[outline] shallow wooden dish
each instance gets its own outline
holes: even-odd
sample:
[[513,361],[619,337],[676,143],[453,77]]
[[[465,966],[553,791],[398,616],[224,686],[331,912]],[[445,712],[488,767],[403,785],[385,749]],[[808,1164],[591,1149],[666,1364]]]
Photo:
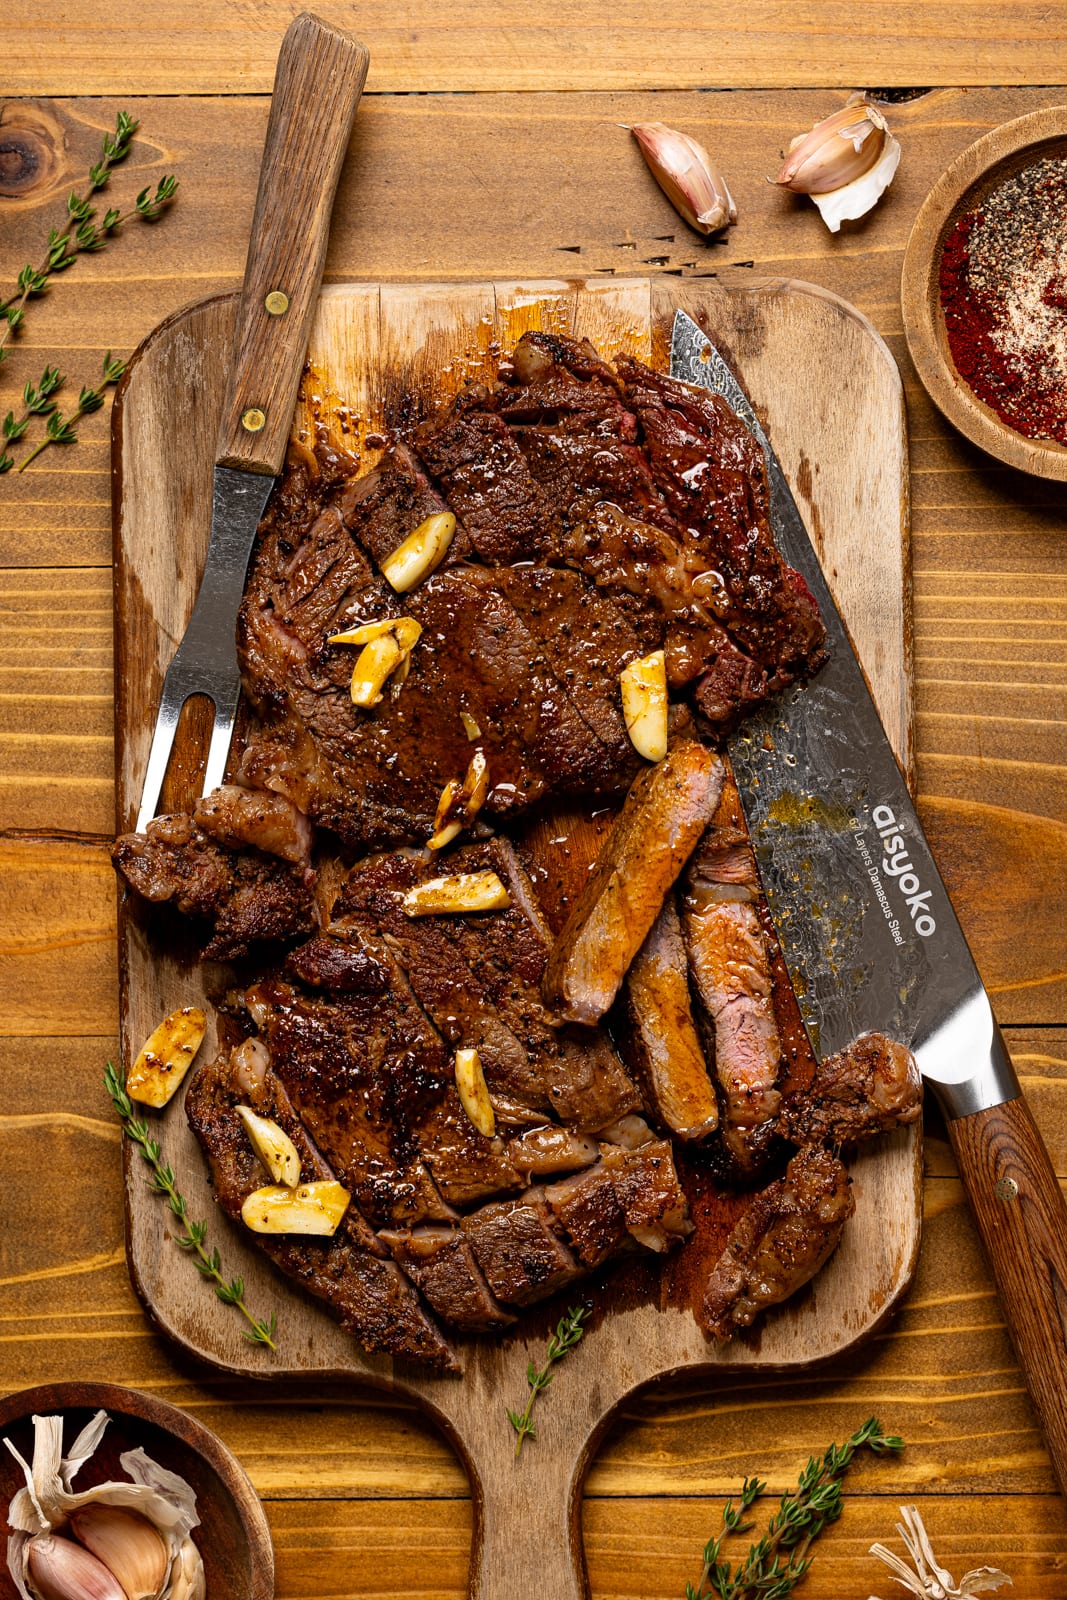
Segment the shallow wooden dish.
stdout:
[[[64,1445],[69,1447],[80,1429],[102,1408],[111,1418],[98,1451],[77,1476],[73,1487],[80,1490],[111,1478],[123,1479],[119,1456],[140,1445],[157,1463],[181,1475],[195,1490],[200,1524],[193,1535],[203,1557],[208,1600],[274,1600],[274,1565],[272,1544],[264,1509],[241,1464],[213,1433],[178,1408],[149,1394],[106,1383],[70,1381],[21,1390],[0,1400],[0,1437],[8,1437],[28,1462],[33,1458],[33,1415],[65,1414]],[[0,1505],[5,1509],[25,1478],[8,1449],[0,1449]],[[0,1600],[19,1600],[5,1561],[0,1569]]]
[[1009,426],[975,394],[955,368],[948,345],[939,292],[939,270],[944,241],[961,214],[971,210],[1002,183],[1036,161],[1052,156],[1067,156],[1067,105],[1044,109],[1006,123],[965,150],[946,170],[921,207],[909,238],[902,272],[901,299],[904,329],[913,363],[929,395],[948,420],[973,442],[1006,464],[1045,478],[1067,481],[1067,448],[1050,439],[1028,439]]

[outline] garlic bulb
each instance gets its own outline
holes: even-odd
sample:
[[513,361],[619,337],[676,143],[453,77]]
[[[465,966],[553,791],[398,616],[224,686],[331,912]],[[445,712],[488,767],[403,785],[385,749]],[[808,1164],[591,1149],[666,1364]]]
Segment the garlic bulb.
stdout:
[[71,1486],[78,1472],[96,1451],[109,1419],[105,1411],[99,1411],[76,1438],[67,1457],[62,1456],[63,1416],[35,1416],[32,1465],[27,1463],[7,1437],[3,1441],[22,1469],[26,1481],[9,1505],[8,1568],[21,1600],[143,1600],[204,1600],[203,1564],[190,1533],[198,1524],[195,1494],[185,1480],[154,1462],[140,1447],[119,1456],[128,1480],[112,1480],[78,1494]]
[[856,220],[870,210],[888,187],[899,165],[901,150],[880,111],[861,96],[814,126],[812,131],[793,140],[776,182],[794,192],[810,195],[831,232],[837,233],[843,220]]
[[708,235],[721,231],[737,220],[737,210],[724,178],[703,146],[689,136],[658,122],[635,125],[631,129],[654,176],[677,210],[691,226]]

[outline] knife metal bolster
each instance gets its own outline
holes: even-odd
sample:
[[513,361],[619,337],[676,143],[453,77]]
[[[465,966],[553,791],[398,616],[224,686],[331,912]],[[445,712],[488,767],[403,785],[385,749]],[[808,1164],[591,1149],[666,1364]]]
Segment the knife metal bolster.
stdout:
[[[916,1058],[927,1084],[934,1092],[947,1120],[953,1120],[987,1110],[1022,1096],[1022,1088],[984,991],[974,991],[916,1051]],[[964,1064],[971,1068],[970,1075],[957,1081],[946,1081],[945,1063]]]

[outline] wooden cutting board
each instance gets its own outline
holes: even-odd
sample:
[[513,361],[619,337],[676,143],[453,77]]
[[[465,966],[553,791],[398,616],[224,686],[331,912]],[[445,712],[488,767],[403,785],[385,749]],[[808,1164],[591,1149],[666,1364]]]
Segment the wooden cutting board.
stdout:
[[[715,1373],[743,1368],[790,1369],[839,1355],[882,1324],[911,1282],[920,1242],[921,1155],[919,1130],[901,1131],[852,1162],[856,1213],[836,1254],[808,1290],[768,1317],[760,1334],[721,1349],[707,1342],[690,1310],[694,1274],[675,1263],[659,1286],[643,1263],[523,1317],[519,1330],[498,1343],[460,1340],[463,1378],[433,1378],[384,1357],[366,1357],[326,1312],[291,1288],[213,1207],[203,1159],[185,1123],[180,1099],[158,1118],[160,1142],[197,1217],[207,1216],[227,1274],[242,1274],[255,1312],[278,1312],[278,1353],[247,1343],[239,1317],[216,1301],[168,1236],[165,1209],[144,1182],[139,1156],[126,1150],[127,1242],[132,1281],[160,1327],[179,1344],[225,1370],[272,1379],[310,1376],[357,1380],[415,1397],[451,1439],[469,1471],[476,1510],[469,1592],[480,1600],[506,1600],[529,1591],[532,1569],[541,1600],[571,1600],[586,1593],[578,1506],[586,1468],[616,1406],[639,1386],[684,1369]],[[589,337],[607,357],[624,349],[666,367],[670,320],[679,305],[696,317],[735,367],[776,447],[856,645],[902,768],[910,773],[912,749],[905,419],[899,374],[885,345],[853,307],[817,288],[789,281],[746,286],[615,280],[604,282],[338,286],[323,290],[297,429],[318,425],[374,463],[365,437],[401,407],[456,390],[532,327]],[[117,664],[118,821],[122,831],[133,825],[163,674],[191,609],[208,537],[212,455],[236,296],[191,306],[162,325],[136,353],[115,405],[113,445]],[[127,1062],[166,1011],[202,1000],[200,968],[150,932],[137,907],[124,904],[119,915],[123,1053]],[[595,1306],[588,1333],[539,1402],[536,1437],[517,1460],[504,1408],[524,1405],[527,1361],[542,1357],[547,1334],[566,1305],[588,1297]]]

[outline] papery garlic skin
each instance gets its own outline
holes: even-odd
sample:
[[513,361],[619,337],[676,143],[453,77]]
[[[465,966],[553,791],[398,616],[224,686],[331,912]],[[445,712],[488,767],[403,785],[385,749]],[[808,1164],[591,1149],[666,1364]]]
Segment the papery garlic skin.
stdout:
[[792,191],[810,196],[830,231],[837,234],[843,220],[857,220],[871,209],[889,185],[899,165],[901,150],[881,112],[861,97],[815,125],[812,131],[793,140],[776,182]]
[[655,178],[676,209],[691,226],[708,235],[719,232],[737,220],[737,209],[724,178],[704,147],[694,139],[659,122],[633,125],[631,129]]

